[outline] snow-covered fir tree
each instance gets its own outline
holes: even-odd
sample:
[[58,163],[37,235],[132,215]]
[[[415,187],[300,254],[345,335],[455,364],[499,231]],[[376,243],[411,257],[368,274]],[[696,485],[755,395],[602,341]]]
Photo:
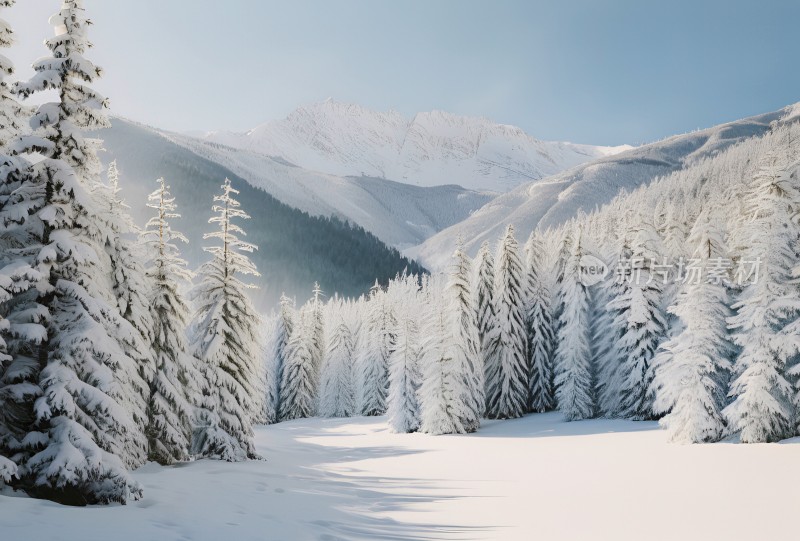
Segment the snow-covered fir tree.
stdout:
[[386,293],[376,282],[371,291],[368,306],[368,312],[366,325],[357,367],[360,380],[358,387],[359,393],[357,402],[359,411],[362,415],[371,416],[383,415],[386,411],[386,400],[388,388],[388,372],[389,358],[395,346],[395,332],[397,324],[393,308],[388,300]]
[[491,335],[485,364],[486,384],[486,416],[490,418],[513,418],[522,416],[526,411],[528,399],[527,348],[527,335],[524,310],[526,295],[525,275],[520,257],[518,244],[514,236],[513,226],[509,225],[500,241],[497,252],[494,285],[494,300],[496,329]]
[[281,386],[282,373],[286,362],[286,352],[289,339],[294,327],[295,309],[293,300],[282,293],[279,303],[279,313],[274,320],[271,335],[271,347],[266,348],[265,377],[265,385],[267,392],[265,403],[265,423],[270,424],[277,422],[280,408]]
[[145,434],[148,422],[147,409],[149,398],[149,382],[152,378],[154,363],[149,345],[152,340],[152,322],[147,296],[150,286],[141,262],[142,256],[135,242],[138,231],[129,213],[129,208],[122,199],[116,162],[111,162],[108,168],[107,182],[102,182],[99,177],[92,179],[91,188],[93,219],[87,223],[84,231],[100,249],[98,255],[103,267],[109,269],[105,276],[98,276],[86,287],[90,294],[104,297],[107,302],[115,306],[126,322],[117,330],[123,350],[134,362],[122,364],[116,372],[123,398],[123,406],[132,416],[138,428],[130,432],[124,446],[125,452],[123,458],[129,467],[134,468],[142,465],[148,459],[148,442]]
[[151,285],[147,291],[149,316],[152,326],[150,347],[154,358],[153,371],[146,377],[149,384],[147,437],[149,459],[163,465],[190,459],[192,412],[189,396],[199,390],[198,375],[187,349],[185,331],[190,312],[182,292],[192,277],[180,253],[178,242],[189,242],[184,235],[172,229],[170,221],[179,218],[175,201],[162,177],[158,181],[159,187],[148,196],[148,207],[155,210],[155,215],[150,218],[139,237],[145,258],[146,274]]
[[355,349],[353,337],[349,322],[349,307],[337,300],[332,302],[336,305],[332,310],[331,320],[340,322],[329,333],[327,350],[322,364],[320,382],[319,414],[326,417],[347,417],[355,415]]
[[734,367],[734,380],[729,391],[733,402],[723,410],[731,431],[739,433],[742,443],[770,442],[793,436],[795,431],[796,408],[792,398],[794,393],[788,372],[791,360],[797,353],[799,346],[797,318],[800,313],[800,291],[793,279],[792,271],[798,263],[797,252],[798,227],[792,217],[800,208],[800,193],[787,170],[784,157],[777,153],[770,153],[764,159],[743,197],[746,214],[740,222],[737,238],[747,244],[740,248],[742,269],[758,265],[757,278],[752,277],[733,306],[737,313],[728,321],[734,332],[733,340],[741,348]]
[[261,320],[247,294],[247,289],[256,287],[242,281],[241,277],[260,275],[247,255],[257,247],[240,239],[246,233],[234,220],[249,218],[235,198],[238,193],[225,178],[221,194],[214,196],[213,216],[208,222],[218,226],[218,230],[204,235],[204,239],[216,239],[220,244],[204,248],[213,257],[200,267],[197,273],[197,283],[190,295],[197,308],[192,324],[192,349],[199,362],[203,387],[199,401],[198,421],[193,435],[193,450],[195,455],[233,461],[256,458],[252,425],[261,401],[261,366],[258,360],[262,358],[260,329]]
[[314,378],[316,377],[309,336],[310,326],[310,315],[307,308],[303,308],[299,313],[289,337],[285,352],[285,361],[282,372],[279,411],[279,420],[283,421],[311,417],[315,412]]
[[552,302],[551,293],[548,286],[541,234],[538,230],[533,230],[525,246],[528,293],[526,308],[526,321],[528,337],[528,387],[529,397],[528,410],[535,412],[544,412],[554,408],[555,402],[553,386],[554,378],[553,359],[554,335],[551,306]]
[[[27,116],[25,108],[18,102],[12,93],[10,85],[6,82],[5,78],[14,74],[14,65],[5,55],[0,55],[0,153],[12,140],[16,139],[27,122]],[[10,47],[14,42],[15,36],[11,26],[4,20],[0,18],[0,48]],[[0,0],[0,9],[8,8],[15,4],[17,0]]]
[[583,233],[581,226],[577,226],[569,239],[570,252],[563,264],[560,287],[560,311],[557,334],[557,345],[555,353],[555,391],[557,407],[565,416],[567,420],[578,420],[593,417],[595,405],[593,391],[590,343],[589,300],[589,293],[582,281],[580,265],[583,254],[582,237]]
[[474,288],[475,305],[480,345],[481,362],[485,365],[489,355],[489,349],[492,339],[492,335],[497,329],[494,301],[494,259],[488,241],[484,241],[476,258],[476,263],[474,283]]
[[424,324],[426,330],[422,350],[422,382],[419,392],[421,415],[420,431],[436,435],[443,434],[474,432],[477,424],[474,418],[475,412],[467,385],[468,345],[461,340],[459,314],[453,309],[453,305],[448,298],[453,296],[451,290],[446,293],[442,292],[434,292],[427,301],[428,308]]
[[390,287],[390,293],[398,297],[397,312],[396,345],[389,357],[389,392],[387,402],[387,414],[389,427],[393,432],[406,433],[418,431],[420,424],[420,410],[418,393],[421,382],[420,366],[422,353],[420,322],[419,317],[423,306],[419,301],[421,296],[417,276],[404,276]]
[[480,341],[478,332],[477,313],[475,308],[471,282],[472,272],[471,262],[460,239],[457,248],[453,255],[453,265],[445,291],[448,307],[455,319],[454,340],[463,348],[455,355],[461,357],[465,394],[464,398],[466,411],[464,426],[467,432],[473,432],[479,428],[481,419],[485,412],[485,370],[480,352]]
[[313,357],[315,374],[314,382],[316,395],[319,382],[319,376],[324,355],[326,351],[327,345],[325,334],[325,319],[323,311],[324,304],[322,300],[323,293],[319,284],[315,282],[312,293],[314,293],[310,301],[310,323],[309,346]]
[[9,147],[16,153],[38,153],[43,159],[35,163],[13,193],[4,211],[17,216],[18,237],[29,235],[18,255],[40,271],[43,278],[36,286],[37,297],[24,304],[25,315],[13,314],[35,326],[44,324],[48,332],[18,341],[13,354],[37,360],[31,367],[42,393],[35,403],[35,420],[26,439],[33,454],[24,464],[24,483],[32,494],[70,503],[124,502],[141,495],[141,487],[131,479],[124,467],[132,432],[138,427],[124,406],[123,384],[133,362],[121,345],[128,330],[118,312],[96,293],[94,281],[108,275],[101,256],[102,248],[84,233],[95,218],[90,188],[101,167],[96,154],[101,141],[85,138],[82,131],[109,126],[103,110],[107,101],[88,86],[102,71],[83,55],[90,46],[86,33],[89,25],[81,0],[64,0],[61,10],[50,19],[57,34],[45,42],[52,55],[38,60],[33,66],[36,73],[30,81],[16,83],[13,91],[24,98],[41,91],[55,90],[58,101],[40,105],[31,120],[32,134],[19,139]]
[[666,414],[659,422],[668,430],[671,442],[696,443],[717,441],[724,435],[725,427],[722,411],[725,405],[733,349],[728,336],[727,319],[730,315],[727,272],[713,277],[710,273],[716,264],[728,256],[723,233],[709,217],[706,211],[697,221],[687,241],[695,250],[690,261],[693,274],[688,275],[674,305],[668,310],[680,319],[682,331],[662,345],[653,362],[654,378],[652,383],[655,413]]
[[656,275],[653,267],[661,252],[660,240],[652,225],[643,216],[634,227],[631,246],[631,260],[619,262],[622,267],[617,277],[623,288],[607,306],[615,312],[614,326],[620,333],[616,341],[615,354],[620,363],[619,415],[624,418],[635,420],[653,419],[652,395],[649,391],[653,376],[651,367],[653,356],[666,334],[666,323],[663,313],[662,299],[663,277]]

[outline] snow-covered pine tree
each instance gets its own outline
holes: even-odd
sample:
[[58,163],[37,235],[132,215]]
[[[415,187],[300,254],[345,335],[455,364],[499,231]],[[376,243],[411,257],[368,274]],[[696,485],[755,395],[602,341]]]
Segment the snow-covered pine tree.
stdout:
[[[323,311],[324,305],[322,301],[323,292],[320,287],[319,283],[315,282],[310,303],[310,326],[309,345],[313,358],[316,377],[315,378],[315,385],[319,385],[319,375],[323,358],[325,354],[327,346],[325,335],[325,320]],[[315,387],[315,395],[318,393]]]
[[476,265],[474,283],[474,296],[480,348],[481,362],[485,365],[489,356],[489,347],[491,343],[491,338],[497,327],[494,300],[494,259],[488,241],[484,241],[476,258]]
[[[11,321],[0,314],[0,484],[9,482],[18,475],[17,461],[21,462],[25,455],[19,453],[26,447],[21,440],[26,434],[26,429],[33,420],[31,403],[40,393],[39,387],[30,381],[32,359],[10,355],[6,338],[27,339],[27,335]],[[32,283],[40,280],[40,276],[26,263],[12,262],[0,269],[0,305],[7,309],[14,297],[29,290]],[[37,324],[34,329],[38,334],[44,330]]]
[[321,369],[319,405],[319,414],[326,417],[347,417],[355,415],[355,387],[354,380],[355,350],[353,338],[349,322],[349,307],[338,300],[333,301],[336,305],[332,312],[331,321],[338,321],[329,334],[327,350]]
[[[11,91],[11,87],[5,82],[5,77],[13,75],[14,71],[13,63],[4,55],[0,55],[0,152],[5,148],[7,144],[18,137],[27,120],[25,108],[17,101]],[[10,47],[14,42],[15,37],[12,28],[5,20],[0,19],[0,48]],[[15,4],[17,0],[0,0],[0,9],[8,8]]]
[[607,259],[609,267],[615,274],[595,286],[592,299],[594,310],[591,338],[592,356],[592,365],[596,374],[597,413],[610,418],[620,416],[623,373],[623,353],[617,344],[625,330],[625,318],[621,316],[622,309],[610,304],[613,300],[625,296],[629,290],[632,229],[629,225],[630,215],[618,221],[619,232],[615,234],[613,239],[608,239],[606,244]]
[[134,241],[138,230],[129,214],[129,208],[122,199],[116,162],[112,162],[108,167],[107,182],[102,182],[99,177],[91,179],[91,188],[93,219],[87,223],[84,232],[98,247],[98,257],[108,272],[95,278],[86,288],[90,294],[103,297],[109,304],[114,305],[124,321],[116,332],[121,346],[132,362],[122,364],[115,372],[123,397],[122,405],[132,416],[137,428],[128,433],[122,458],[131,469],[144,464],[148,457],[148,442],[145,434],[148,422],[147,407],[150,392],[148,382],[152,380],[154,361],[149,345],[152,341],[152,320],[149,309],[147,296],[150,286],[141,262],[143,257]]
[[221,194],[214,196],[213,212],[217,214],[208,221],[218,226],[219,230],[204,235],[204,239],[217,239],[221,244],[204,248],[213,258],[201,266],[197,274],[198,282],[190,295],[197,309],[191,326],[193,351],[199,362],[203,387],[199,403],[198,422],[193,435],[193,451],[195,455],[231,461],[240,461],[256,457],[252,425],[257,413],[257,406],[262,404],[261,366],[258,360],[262,358],[260,329],[262,320],[245,291],[256,286],[242,282],[241,276],[261,276],[247,255],[258,247],[240,239],[246,232],[232,220],[249,218],[234,196],[240,193],[232,187],[229,179],[225,179]]
[[562,265],[562,273],[560,287],[560,311],[557,333],[557,345],[555,353],[555,393],[558,408],[569,421],[592,418],[595,408],[592,380],[590,327],[589,316],[589,293],[586,286],[582,283],[580,266],[583,254],[581,225],[577,225],[569,238],[569,253]]
[[192,412],[189,396],[199,391],[198,373],[187,350],[185,331],[190,311],[181,292],[193,277],[186,267],[187,263],[181,257],[178,242],[189,242],[184,235],[172,229],[170,221],[180,217],[175,202],[164,179],[157,180],[159,187],[148,196],[148,206],[157,212],[150,218],[140,236],[140,243],[143,249],[149,286],[147,290],[149,313],[152,329],[150,346],[154,360],[153,371],[146,377],[149,385],[147,438],[148,440],[148,459],[161,464],[169,464],[190,459]]
[[[18,136],[24,122],[23,108],[11,93],[5,77],[14,73],[13,64],[4,55],[0,55],[0,268],[0,304],[4,307],[0,317],[0,484],[11,481],[16,475],[17,465],[7,457],[13,457],[18,461],[23,457],[17,456],[22,444],[20,440],[33,419],[31,403],[41,392],[32,380],[36,373],[34,359],[8,354],[13,348],[5,340],[13,340],[14,335],[25,339],[18,326],[6,318],[16,310],[8,303],[16,299],[18,303],[32,283],[39,279],[27,261],[18,259],[16,252],[17,248],[26,243],[27,235],[15,237],[17,217],[13,216],[14,206],[9,196],[18,187],[27,164],[20,158],[6,155],[5,146]],[[10,47],[14,40],[13,31],[7,22],[0,18],[0,48]],[[0,0],[0,9],[13,6],[16,0]],[[34,324],[37,334],[41,334],[44,328]],[[36,293],[27,293],[28,298]]]
[[467,344],[460,341],[458,314],[447,298],[447,293],[440,291],[431,291],[430,297],[426,300],[425,333],[422,345],[422,382],[419,392],[419,398],[421,418],[420,431],[435,435],[467,432],[475,429],[474,413],[466,384]]
[[453,255],[453,265],[445,291],[450,310],[455,319],[454,338],[462,350],[453,355],[460,360],[464,381],[466,413],[463,426],[468,433],[478,429],[486,408],[485,385],[485,369],[480,352],[481,347],[478,331],[477,313],[471,288],[472,265],[460,238],[457,248]]
[[513,226],[509,225],[499,244],[496,259],[494,287],[494,298],[496,329],[492,334],[485,366],[486,404],[486,416],[490,418],[514,418],[522,416],[526,412],[528,392],[528,376],[526,371],[527,359],[527,335],[525,321],[525,309],[526,291],[525,277]]
[[553,298],[547,284],[541,233],[535,229],[530,235],[525,247],[528,290],[526,309],[526,321],[528,337],[528,389],[529,395],[528,410],[534,412],[544,412],[554,408],[555,402],[553,385],[554,377],[553,357],[554,335],[551,307]]
[[282,372],[279,419],[283,421],[310,417],[314,415],[315,409],[314,383],[313,382],[314,375],[313,355],[309,345],[310,341],[308,337],[310,324],[310,316],[306,306],[299,313],[289,338],[285,352],[286,357]]
[[102,73],[83,55],[90,46],[86,33],[89,25],[81,0],[65,0],[60,11],[51,18],[57,34],[45,42],[52,54],[34,63],[35,76],[29,81],[14,84],[14,92],[26,98],[39,91],[56,90],[59,101],[40,105],[30,121],[35,133],[21,138],[10,146],[15,153],[38,153],[41,157],[9,197],[14,209],[3,209],[16,214],[18,228],[29,234],[20,255],[43,274],[43,280],[36,285],[37,296],[26,312],[30,323],[47,325],[47,336],[38,335],[15,354],[36,359],[35,369],[42,395],[35,404],[35,423],[25,440],[36,442],[36,453],[25,463],[24,482],[31,494],[73,504],[122,502],[141,496],[141,487],[130,478],[121,459],[136,425],[123,406],[119,375],[127,372],[125,366],[133,362],[123,351],[118,333],[124,320],[101,298],[88,294],[92,281],[105,275],[99,248],[83,232],[94,218],[89,187],[101,168],[96,154],[101,142],[84,138],[82,131],[108,126],[103,110],[107,101],[86,85]]
[[733,349],[728,336],[727,319],[730,315],[728,287],[720,280],[708,278],[708,270],[717,262],[728,256],[723,233],[709,217],[709,212],[704,212],[698,219],[689,236],[688,243],[695,248],[692,258],[693,267],[702,270],[701,276],[690,277],[683,286],[674,305],[668,310],[681,320],[682,331],[662,345],[653,362],[654,379],[651,385],[655,397],[653,407],[656,414],[667,414],[659,421],[668,431],[671,442],[696,443],[717,441],[724,435],[725,425],[722,413],[725,403]]
[[634,227],[631,245],[631,260],[626,263],[627,275],[621,276],[623,289],[607,306],[616,313],[614,325],[620,334],[616,344],[616,356],[620,362],[619,416],[633,420],[653,419],[652,396],[649,391],[653,376],[651,367],[653,356],[666,335],[666,322],[663,314],[662,299],[663,277],[654,275],[653,262],[657,260],[662,250],[660,240],[654,228],[643,216]]
[[294,302],[283,293],[279,302],[280,308],[272,329],[271,338],[271,346],[266,349],[267,356],[265,366],[265,381],[267,393],[265,404],[265,423],[270,424],[277,422],[279,417],[281,394],[281,382],[283,370],[286,363],[286,350],[290,336],[293,330],[295,314]]
[[797,318],[800,313],[800,291],[792,279],[792,270],[797,264],[796,244],[798,236],[797,224],[791,219],[800,207],[800,195],[785,167],[785,159],[777,153],[771,151],[764,159],[743,197],[746,215],[740,222],[737,238],[744,243],[740,250],[743,266],[758,264],[758,279],[745,287],[733,307],[736,313],[729,321],[735,343],[741,348],[734,367],[734,379],[729,393],[733,400],[723,411],[731,432],[738,432],[743,443],[774,442],[794,435],[796,411],[793,402],[793,390],[787,374],[788,364],[798,350]]
[[417,394],[421,383],[421,364],[422,349],[419,316],[423,307],[419,300],[420,294],[417,276],[404,276],[390,287],[390,291],[401,300],[397,305],[396,345],[389,358],[389,392],[387,402],[387,414],[389,427],[393,432],[408,433],[418,431],[420,423],[420,408]]
[[362,350],[357,366],[360,379],[358,403],[359,410],[362,415],[371,416],[383,415],[386,411],[386,400],[388,388],[388,370],[389,358],[395,346],[395,332],[397,324],[393,308],[388,301],[386,293],[376,281],[371,291],[368,304],[367,325],[363,339]]

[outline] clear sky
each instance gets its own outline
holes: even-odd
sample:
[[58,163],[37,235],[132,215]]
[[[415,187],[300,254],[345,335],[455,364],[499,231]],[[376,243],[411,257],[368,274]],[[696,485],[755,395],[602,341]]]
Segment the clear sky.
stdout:
[[[297,106],[331,97],[381,110],[395,109],[405,114],[437,109],[518,125],[538,138],[598,144],[641,143],[778,108],[800,100],[800,0],[779,0],[518,0],[85,0],[94,23],[92,59],[106,69],[106,77],[96,87],[111,99],[113,112],[159,127],[181,131],[219,129],[244,130],[270,119],[283,117]],[[46,19],[60,4],[60,0],[20,0],[17,6],[3,13],[19,33],[19,44],[10,54],[21,69],[46,52],[41,41],[52,33]]]

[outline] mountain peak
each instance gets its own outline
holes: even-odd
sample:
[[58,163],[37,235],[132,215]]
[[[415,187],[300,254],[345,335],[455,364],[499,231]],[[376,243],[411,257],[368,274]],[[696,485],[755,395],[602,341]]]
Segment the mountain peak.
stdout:
[[625,150],[630,147],[603,147],[537,140],[516,126],[495,123],[486,118],[462,116],[439,110],[418,113],[410,119],[395,111],[376,111],[357,104],[341,102],[329,97],[324,101],[301,106],[282,119],[265,123],[244,134],[210,133],[206,138],[223,144],[278,157],[302,167],[340,176],[369,176],[422,186],[457,184],[467,188],[497,192],[507,191],[525,182],[536,180],[593,159]]

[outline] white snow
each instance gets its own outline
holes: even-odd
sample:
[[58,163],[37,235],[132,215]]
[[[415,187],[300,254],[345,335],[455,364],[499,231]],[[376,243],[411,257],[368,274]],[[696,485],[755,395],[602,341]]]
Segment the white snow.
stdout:
[[608,147],[544,141],[533,138],[518,127],[494,123],[485,118],[464,117],[440,111],[418,113],[409,119],[395,111],[381,112],[329,99],[323,102],[298,108],[284,119],[267,122],[246,133],[212,132],[204,136],[209,141],[282,158],[305,169],[341,176],[371,176],[419,186],[459,185],[469,189],[501,192],[593,159],[618,153],[633,147],[628,146]]
[[796,539],[799,437],[779,444],[734,445],[729,443],[684,446],[665,443],[668,435],[653,422],[595,420],[565,423],[560,414],[550,412],[510,421],[487,421],[477,434],[461,436],[433,436],[389,433],[385,418],[306,419],[257,428],[257,448],[267,461],[229,463],[206,460],[175,467],[144,466],[133,475],[145,487],[145,499],[125,506],[69,508],[43,501],[0,494],[0,524],[3,540],[178,540],[204,541],[385,539],[576,540],[652,541],[681,539],[772,540]]
[[470,255],[476,254],[482,242],[487,239],[493,242],[500,237],[507,224],[514,223],[520,238],[524,238],[538,226],[543,230],[560,225],[576,215],[579,211],[590,212],[612,200],[622,190],[629,192],[662,176],[698,163],[705,159],[716,155],[726,148],[767,132],[771,123],[792,115],[793,106],[776,111],[752,117],[687,134],[674,136],[664,140],[592,161],[535,182],[527,182],[489,202],[463,221],[447,228],[426,240],[423,244],[406,250],[406,255],[417,259],[429,269],[437,270],[447,267],[447,257],[452,251],[459,236],[467,239],[466,248]]

